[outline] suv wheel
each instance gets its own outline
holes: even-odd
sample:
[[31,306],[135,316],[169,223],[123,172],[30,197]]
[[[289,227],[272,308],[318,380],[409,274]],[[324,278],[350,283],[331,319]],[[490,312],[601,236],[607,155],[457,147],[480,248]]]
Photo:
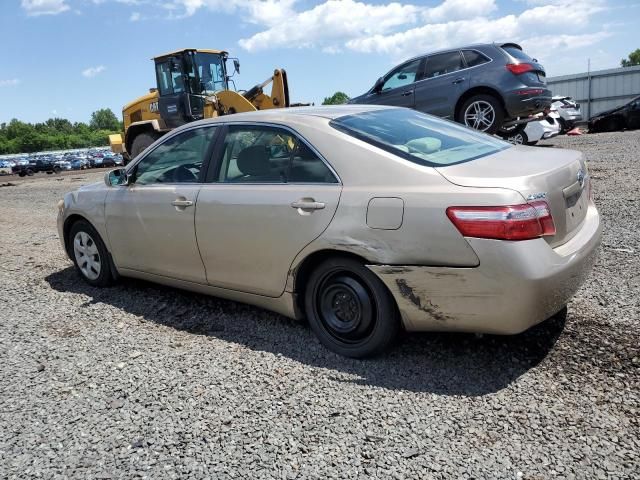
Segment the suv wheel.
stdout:
[[486,133],[493,134],[501,127],[504,119],[504,110],[498,99],[490,95],[477,95],[471,97],[465,101],[460,110],[457,121],[469,127]]

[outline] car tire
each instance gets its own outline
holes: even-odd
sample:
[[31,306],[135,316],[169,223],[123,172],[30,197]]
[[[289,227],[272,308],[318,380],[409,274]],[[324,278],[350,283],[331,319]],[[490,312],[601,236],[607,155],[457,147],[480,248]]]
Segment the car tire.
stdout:
[[148,147],[158,139],[160,135],[154,132],[145,132],[137,135],[134,139],[132,143],[130,158],[134,159]]
[[305,293],[305,310],[309,324],[321,343],[330,350],[343,356],[354,358],[362,358],[376,355],[387,349],[396,338],[400,328],[396,304],[390,293],[381,280],[360,262],[346,257],[335,257],[325,261],[313,270],[306,284]]
[[106,247],[100,236],[93,226],[84,220],[78,220],[71,227],[67,240],[67,248],[76,270],[80,275],[89,285],[96,287],[106,287],[113,283],[114,277],[112,270],[110,257]]
[[516,145],[529,145],[529,141],[528,137],[524,131],[522,131],[508,138],[508,141]]
[[26,171],[26,175],[29,176],[33,176],[35,172],[31,169],[27,169]]
[[500,101],[495,96],[483,94],[484,95],[476,95],[471,97],[465,101],[459,111],[457,121],[471,128],[490,134],[495,134],[502,125],[505,117],[505,113]]

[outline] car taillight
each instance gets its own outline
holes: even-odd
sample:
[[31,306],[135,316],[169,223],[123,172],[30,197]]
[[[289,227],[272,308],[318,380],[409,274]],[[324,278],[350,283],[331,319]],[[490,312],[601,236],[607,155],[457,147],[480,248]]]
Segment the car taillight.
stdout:
[[554,235],[556,231],[550,209],[547,203],[543,201],[537,201],[525,204],[504,206],[463,206],[447,208],[446,214],[463,236],[480,238],[504,240],[525,240]]
[[506,68],[512,73],[516,75],[518,75],[535,70],[535,68],[533,65],[526,63],[520,63],[516,64],[506,64]]

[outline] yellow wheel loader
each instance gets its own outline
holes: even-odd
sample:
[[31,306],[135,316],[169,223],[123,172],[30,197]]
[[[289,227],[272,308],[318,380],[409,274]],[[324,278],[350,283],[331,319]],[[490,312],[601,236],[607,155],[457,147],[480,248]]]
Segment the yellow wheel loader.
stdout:
[[[271,77],[247,91],[239,92],[229,88],[229,84],[233,82],[227,70],[227,60],[233,60],[234,73],[239,73],[240,65],[237,59],[228,57],[227,51],[213,50],[186,49],[168,53],[154,58],[157,84],[157,88],[152,88],[149,93],[124,106],[123,111],[124,137],[118,134],[109,136],[112,152],[122,153],[126,162],[134,158],[153,142],[169,131],[186,123],[202,119],[240,112],[277,108],[289,107],[289,96],[286,72],[282,69],[276,69]],[[270,95],[264,92],[264,88],[270,83],[272,84]]]

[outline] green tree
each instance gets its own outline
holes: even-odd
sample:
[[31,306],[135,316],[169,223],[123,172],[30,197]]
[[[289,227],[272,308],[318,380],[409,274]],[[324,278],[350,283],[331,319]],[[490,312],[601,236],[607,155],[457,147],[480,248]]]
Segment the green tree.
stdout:
[[333,95],[329,97],[325,97],[321,105],[336,105],[345,104],[351,99],[345,92],[337,91]]
[[628,59],[622,59],[621,62],[621,66],[623,67],[627,67],[640,65],[640,48],[639,48],[632,52],[628,55]]
[[111,109],[106,108],[98,110],[92,113],[90,123],[89,125],[92,130],[102,130],[119,131],[120,123],[115,115]]

